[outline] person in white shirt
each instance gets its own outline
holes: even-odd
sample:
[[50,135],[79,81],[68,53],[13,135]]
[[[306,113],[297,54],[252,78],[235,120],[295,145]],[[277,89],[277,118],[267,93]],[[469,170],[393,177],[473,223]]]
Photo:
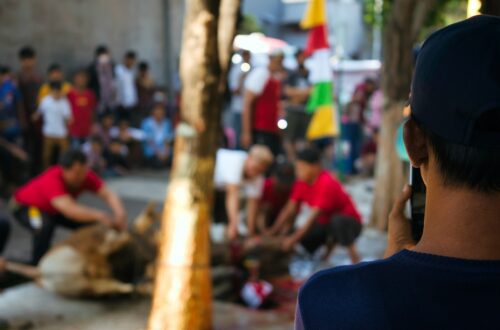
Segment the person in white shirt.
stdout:
[[[216,190],[214,206],[214,222],[228,222],[227,233],[229,240],[237,239],[238,233],[240,201],[242,197],[246,199],[247,215],[247,223],[256,223],[250,219],[256,218],[258,202],[261,196],[264,182],[264,174],[273,162],[274,158],[269,148],[262,145],[254,145],[248,152],[235,150],[221,149],[217,150],[214,178],[214,182]],[[249,235],[252,235],[252,228],[249,228]]]
[[117,91],[117,96],[119,116],[122,119],[130,119],[138,103],[138,97],[136,83],[136,53],[132,51],[129,51],[125,54],[123,64],[116,65],[115,71]]
[[68,131],[68,126],[72,120],[71,107],[62,90],[62,84],[58,81],[53,81],[49,83],[50,93],[43,98],[36,113],[33,114],[33,122],[42,118],[43,124],[42,130],[43,136],[43,165],[45,169],[57,161],[57,154],[61,155],[69,148]]

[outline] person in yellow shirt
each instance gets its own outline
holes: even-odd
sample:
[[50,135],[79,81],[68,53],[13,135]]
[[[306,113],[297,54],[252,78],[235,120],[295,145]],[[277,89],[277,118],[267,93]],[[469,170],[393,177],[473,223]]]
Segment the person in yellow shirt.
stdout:
[[56,81],[61,83],[61,90],[64,96],[68,94],[72,87],[70,83],[66,82],[65,80],[64,74],[59,64],[51,64],[48,69],[48,80],[40,88],[38,95],[38,104],[40,104],[44,97],[50,94],[51,90],[50,83]]

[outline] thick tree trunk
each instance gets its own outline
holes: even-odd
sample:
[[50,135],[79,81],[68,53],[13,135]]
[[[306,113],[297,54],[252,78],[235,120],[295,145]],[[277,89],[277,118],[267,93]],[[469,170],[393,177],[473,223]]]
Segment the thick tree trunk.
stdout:
[[402,165],[397,156],[395,146],[397,127],[401,122],[403,106],[409,96],[413,64],[413,48],[419,33],[432,9],[436,6],[438,0],[394,0],[390,16],[384,30],[384,61],[382,86],[385,97],[384,111],[382,117],[380,149],[377,158],[376,185],[371,224],[382,230],[386,230],[388,214],[396,197],[401,190],[405,180],[403,174]]
[[481,0],[481,8],[480,10],[482,14],[497,16],[500,16],[500,1],[496,0]]
[[[233,22],[240,1],[214,0],[188,0],[187,4],[181,56],[181,77],[183,85],[182,95],[181,122],[178,126],[174,152],[174,159],[162,222],[161,239],[152,309],[148,326],[149,330],[184,329],[212,329],[212,292],[211,288],[209,230],[211,205],[213,186],[214,158],[219,139],[222,98],[221,88],[224,86],[230,47],[236,27],[227,22]],[[220,25],[225,27],[224,34],[218,33]]]

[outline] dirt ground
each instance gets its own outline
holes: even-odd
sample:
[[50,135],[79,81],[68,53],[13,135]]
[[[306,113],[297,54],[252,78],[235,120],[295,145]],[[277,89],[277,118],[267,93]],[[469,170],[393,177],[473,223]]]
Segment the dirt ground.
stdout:
[[[20,330],[36,329],[45,330],[102,330],[106,329],[129,330],[144,330],[150,306],[149,298],[129,298],[101,300],[78,300],[62,298],[28,283],[7,290],[0,294],[0,319],[8,320],[11,325],[9,329]],[[267,311],[256,311],[232,304],[214,302],[214,317],[215,329],[271,329],[290,329],[293,325],[293,303],[290,308]],[[109,184],[123,199],[129,215],[129,219],[134,219],[142,210],[148,201],[157,201],[160,209],[165,193],[166,175],[154,173],[139,173],[131,177],[110,181]],[[295,258],[291,270],[297,279],[305,279],[313,272],[319,269],[350,263],[345,249],[337,248],[331,260],[323,263],[308,259]],[[385,235],[367,227],[358,242],[358,248],[363,260],[367,261],[380,258],[385,248]],[[17,260],[28,260],[31,246],[30,234],[13,221],[13,232],[6,251],[7,258]],[[346,188],[352,195],[365,219],[368,219],[371,202],[371,191],[374,183],[369,180],[357,180],[349,183]],[[104,207],[100,201],[90,196],[83,196],[82,201],[88,205]],[[69,233],[63,229],[57,229],[55,242]],[[5,208],[0,204],[0,213],[6,213]]]

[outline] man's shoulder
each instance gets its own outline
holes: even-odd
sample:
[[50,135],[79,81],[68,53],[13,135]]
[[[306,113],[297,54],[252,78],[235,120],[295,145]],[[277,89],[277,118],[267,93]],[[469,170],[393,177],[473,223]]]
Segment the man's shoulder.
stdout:
[[355,265],[337,267],[321,271],[312,276],[299,291],[299,303],[301,315],[305,325],[318,322],[325,324],[325,317],[330,321],[341,322],[338,317],[355,323],[357,318],[370,319],[378,317],[376,313],[381,307],[380,301],[387,279],[396,274],[397,262],[391,258],[372,262],[366,262]]
[[50,94],[46,94],[41,100],[40,104],[41,106],[49,104],[53,104],[55,101],[54,97]]
[[341,266],[323,270],[316,273],[305,283],[301,290],[300,294],[301,298],[307,298],[308,294],[319,289],[324,291],[325,287],[329,290],[335,290],[340,289],[344,290],[346,286],[350,286],[357,282],[356,287],[362,286],[367,290],[375,279],[374,275],[381,275],[390,271],[394,266],[394,262],[390,259],[377,260],[379,261],[364,262],[356,265],[346,266]]

